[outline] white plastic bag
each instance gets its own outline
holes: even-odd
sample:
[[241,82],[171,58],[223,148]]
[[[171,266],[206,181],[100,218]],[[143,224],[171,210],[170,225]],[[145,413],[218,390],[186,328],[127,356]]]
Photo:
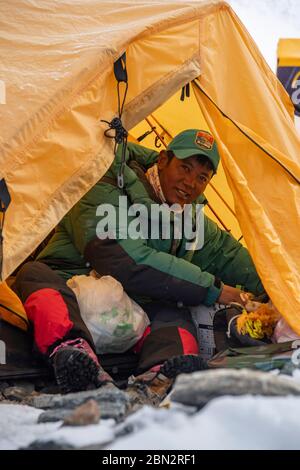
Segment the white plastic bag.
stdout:
[[273,334],[272,341],[275,343],[281,343],[300,339],[300,338],[291,328],[287,323],[284,318],[281,318],[278,322],[276,326]]
[[94,341],[97,354],[114,353],[121,353],[131,348],[142,336],[144,331],[149,324],[149,320],[146,314],[138,304],[128,297],[122,286],[117,280],[110,276],[104,276],[99,278],[92,276],[79,275],[70,279],[67,284],[74,292],[77,298],[82,318],[90,332]]

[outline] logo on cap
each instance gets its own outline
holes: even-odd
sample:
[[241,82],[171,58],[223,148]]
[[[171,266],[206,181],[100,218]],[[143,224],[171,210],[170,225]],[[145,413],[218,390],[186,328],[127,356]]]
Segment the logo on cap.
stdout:
[[213,137],[210,133],[203,131],[198,131],[196,135],[195,142],[195,144],[199,146],[201,148],[207,150],[211,150],[213,146],[214,142],[214,138]]

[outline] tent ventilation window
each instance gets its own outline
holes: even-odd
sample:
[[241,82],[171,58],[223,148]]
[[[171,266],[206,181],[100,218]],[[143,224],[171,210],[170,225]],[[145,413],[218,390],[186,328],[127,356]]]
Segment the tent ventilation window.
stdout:
[[[118,105],[118,117],[113,118],[112,121],[101,120],[101,122],[105,122],[109,127],[104,133],[106,137],[115,139],[114,153],[116,157],[117,146],[122,144],[122,154],[121,163],[117,179],[118,187],[123,190],[124,184],[124,171],[126,160],[126,153],[128,133],[124,127],[121,120],[128,89],[128,78],[126,66],[126,52],[114,63],[114,72],[117,83]],[[120,84],[125,82],[125,88],[123,96],[122,103],[121,102],[121,88]],[[115,135],[111,135],[110,132],[111,130],[115,130]]]

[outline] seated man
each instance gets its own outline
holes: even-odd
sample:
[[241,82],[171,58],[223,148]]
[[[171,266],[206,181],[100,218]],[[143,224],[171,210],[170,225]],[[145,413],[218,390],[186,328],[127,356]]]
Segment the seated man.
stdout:
[[[196,204],[205,204],[204,190],[217,170],[219,159],[217,144],[210,133],[193,129],[184,131],[175,137],[166,149],[159,153],[129,142],[127,147],[123,189],[118,189],[117,178],[121,163],[121,149],[108,172],[70,211],[59,224],[55,234],[38,258],[40,262],[30,263],[22,268],[16,281],[15,289],[23,301],[28,317],[33,325],[35,344],[39,351],[51,359],[58,382],[64,391],[84,389],[89,382],[104,383],[110,379],[100,366],[95,355],[93,342],[80,314],[74,293],[65,285],[65,280],[76,274],[88,274],[92,268],[102,275],[110,275],[120,281],[127,293],[141,304],[152,322],[135,349],[140,358],[136,374],[139,380],[154,380],[165,375],[171,379],[181,372],[191,372],[202,367],[199,357],[195,329],[188,307],[203,304],[210,306],[217,301],[224,304],[235,301],[241,303],[240,290],[234,286],[241,285],[253,294],[261,294],[264,290],[247,250],[228,233],[223,231],[205,215],[201,227],[204,231],[204,243],[196,252],[187,239],[182,223],[181,229],[175,228],[176,214],[183,214],[184,207],[196,208]],[[152,227],[161,220],[161,214],[152,211],[155,204],[159,209],[162,205],[170,216],[167,236],[162,236],[162,226],[158,228],[159,236],[153,236]],[[133,235],[131,230],[138,218],[134,204],[142,204],[148,212],[138,222],[147,227],[143,234]],[[129,207],[126,221],[121,210],[125,203]],[[166,379],[166,388],[170,385]]]

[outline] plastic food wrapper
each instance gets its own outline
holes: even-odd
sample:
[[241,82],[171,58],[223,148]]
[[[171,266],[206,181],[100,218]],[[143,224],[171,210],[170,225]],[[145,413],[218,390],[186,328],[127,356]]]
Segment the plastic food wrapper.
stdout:
[[83,275],[72,277],[67,283],[76,295],[82,317],[93,338],[96,348],[97,354],[116,353],[121,353],[126,351],[136,344],[138,340],[142,337],[144,331],[149,324],[149,320],[143,309],[127,295],[122,286],[117,280],[110,276],[105,276],[97,278],[94,274],[89,276]]
[[278,322],[275,328],[272,340],[275,343],[282,343],[294,340],[299,340],[300,338],[290,327],[287,323],[284,318],[281,318]]

